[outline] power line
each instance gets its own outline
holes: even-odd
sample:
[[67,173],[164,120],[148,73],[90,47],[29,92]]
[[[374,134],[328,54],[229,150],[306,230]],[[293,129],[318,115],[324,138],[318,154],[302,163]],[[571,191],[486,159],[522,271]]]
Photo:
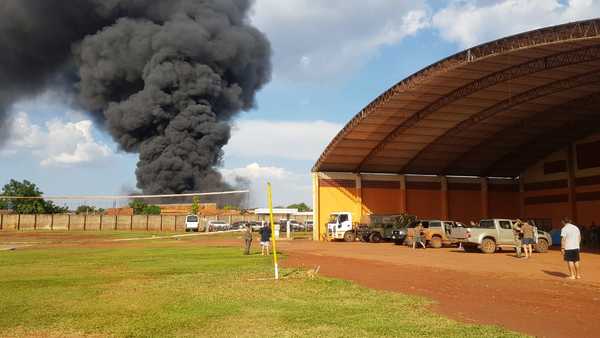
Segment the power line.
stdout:
[[8,199],[19,200],[36,199],[59,200],[112,200],[135,199],[146,199],[159,198],[180,197],[207,196],[222,195],[243,194],[251,192],[248,190],[240,190],[236,191],[217,192],[197,193],[175,194],[149,195],[95,195],[53,196],[49,195],[37,196],[4,196],[0,195],[0,199]]

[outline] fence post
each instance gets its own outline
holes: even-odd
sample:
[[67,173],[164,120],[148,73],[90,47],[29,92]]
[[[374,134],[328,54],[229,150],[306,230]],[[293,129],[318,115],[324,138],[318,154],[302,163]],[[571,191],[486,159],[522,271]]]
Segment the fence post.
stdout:
[[148,233],[149,229],[149,215],[145,215],[147,216],[146,223],[146,230]]
[[17,225],[17,230],[20,231],[20,226],[21,214],[18,214]]
[[133,231],[133,215],[131,215],[130,218],[130,231]]
[[102,226],[103,216],[104,215],[100,214],[100,219],[99,230],[102,231]]
[[160,232],[164,231],[163,230],[163,216],[161,213],[160,218]]
[[51,214],[51,217],[50,230],[53,231],[54,215],[55,214]]
[[83,231],[86,231],[87,221],[87,215],[83,215],[84,218]]
[[0,231],[3,230],[3,216],[5,215],[1,214],[0,215]]
[[70,224],[71,226],[70,217],[72,215],[68,214],[67,214],[67,231],[70,231]]
[[118,230],[117,229],[118,219],[118,213],[117,211],[117,215],[113,216],[115,217],[114,227],[114,231]]
[[37,230],[37,214],[34,214],[34,222],[33,227],[34,231]]

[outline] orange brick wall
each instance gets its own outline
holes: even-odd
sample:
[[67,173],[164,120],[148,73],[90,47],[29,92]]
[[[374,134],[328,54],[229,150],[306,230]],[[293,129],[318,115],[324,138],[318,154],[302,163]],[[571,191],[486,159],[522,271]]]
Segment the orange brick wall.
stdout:
[[452,220],[460,221],[467,224],[471,221],[478,222],[481,218],[481,192],[472,190],[461,190],[449,189],[448,193],[449,205],[449,218]]
[[368,188],[362,187],[362,200],[364,207],[364,211],[368,213],[393,214],[401,212],[401,192],[399,188],[395,189],[385,188]]
[[423,219],[438,219],[442,218],[441,201],[441,191],[421,189],[407,189],[407,212]]

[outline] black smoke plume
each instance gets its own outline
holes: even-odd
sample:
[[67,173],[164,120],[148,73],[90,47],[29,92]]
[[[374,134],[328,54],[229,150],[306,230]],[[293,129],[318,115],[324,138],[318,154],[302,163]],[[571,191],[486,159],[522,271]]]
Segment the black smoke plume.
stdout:
[[255,94],[270,78],[270,46],[264,35],[248,24],[247,15],[251,2],[246,0],[3,0],[0,4],[0,139],[6,136],[6,113],[12,103],[17,100],[35,95],[51,87],[61,86],[76,95],[76,102],[108,130],[123,150],[140,154],[136,174],[139,188],[145,193],[175,193],[193,191],[208,191],[226,188],[220,175],[214,168],[220,164],[222,148],[230,138],[230,119],[239,112],[253,107]]

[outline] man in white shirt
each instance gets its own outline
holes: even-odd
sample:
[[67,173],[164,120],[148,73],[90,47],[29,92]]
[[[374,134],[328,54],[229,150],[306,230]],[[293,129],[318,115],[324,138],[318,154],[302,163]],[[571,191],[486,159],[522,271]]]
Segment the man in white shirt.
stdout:
[[562,221],[563,227],[561,230],[561,252],[563,253],[564,259],[568,264],[570,275],[570,279],[581,279],[580,270],[580,248],[581,236],[579,228],[573,224],[571,220],[565,217]]

